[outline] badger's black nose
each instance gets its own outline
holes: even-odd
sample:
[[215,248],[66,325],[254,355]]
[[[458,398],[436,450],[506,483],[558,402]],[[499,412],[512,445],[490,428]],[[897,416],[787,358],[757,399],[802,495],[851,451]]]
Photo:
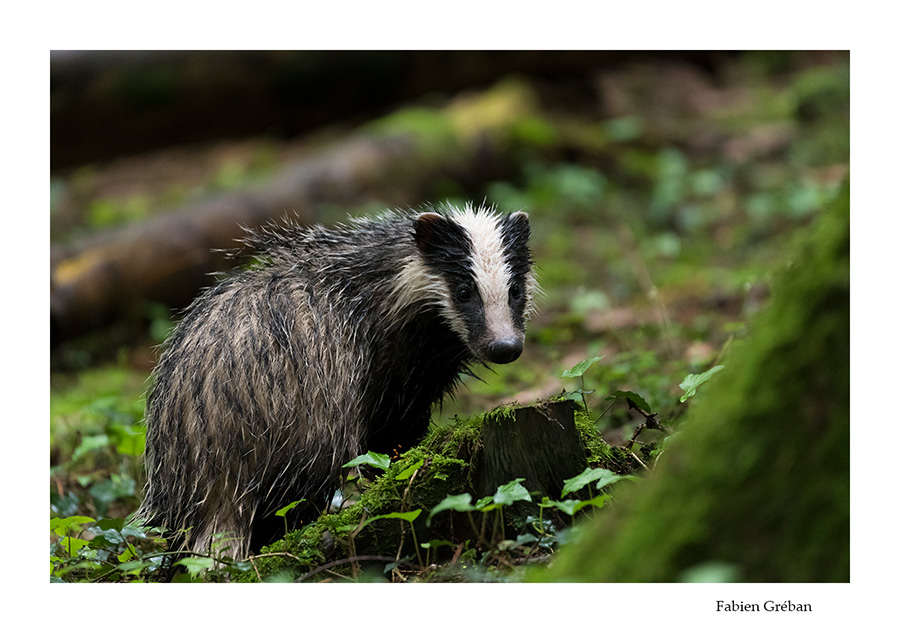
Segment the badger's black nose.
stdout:
[[496,340],[489,344],[487,352],[488,360],[491,362],[501,364],[509,363],[517,359],[520,355],[523,349],[523,342],[516,338],[510,338]]

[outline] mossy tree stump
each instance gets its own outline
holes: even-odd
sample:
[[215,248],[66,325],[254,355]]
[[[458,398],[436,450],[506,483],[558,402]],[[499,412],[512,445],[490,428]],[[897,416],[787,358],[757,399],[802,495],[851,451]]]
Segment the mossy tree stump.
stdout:
[[[470,494],[473,501],[493,495],[499,486],[519,478],[535,500],[531,504],[518,500],[503,513],[505,525],[537,512],[537,502],[544,496],[559,500],[564,480],[582,472],[587,465],[604,467],[619,473],[630,470],[629,454],[602,441],[588,416],[573,401],[559,400],[524,407],[505,406],[479,416],[459,420],[451,427],[435,429],[420,443],[394,461],[386,473],[375,479],[355,504],[335,514],[325,514],[305,530],[296,531],[263,550],[266,557],[255,562],[257,567],[245,580],[258,580],[289,566],[305,571],[320,564],[356,558],[408,557],[417,560],[409,523],[395,518],[383,518],[356,529],[372,517],[393,513],[422,510],[412,525],[418,544],[434,540],[450,542],[454,547],[441,547],[431,561],[448,560],[458,545],[468,541],[472,547],[481,542],[482,523],[487,518],[479,512],[440,512],[428,523],[429,512],[448,495]],[[412,476],[398,480],[397,476],[417,464],[421,464]],[[486,520],[490,527],[496,518],[493,514]],[[545,519],[555,514],[545,509]],[[569,517],[559,517],[558,524],[567,521]],[[274,555],[284,551],[284,558]]]
[[570,478],[582,471],[586,465],[585,449],[581,444],[575,424],[575,403],[570,399],[488,413],[485,417],[482,433],[483,444],[480,472],[475,473],[475,487],[481,497],[493,494],[499,486],[517,478],[525,478],[523,484],[530,492],[558,499],[565,479]]

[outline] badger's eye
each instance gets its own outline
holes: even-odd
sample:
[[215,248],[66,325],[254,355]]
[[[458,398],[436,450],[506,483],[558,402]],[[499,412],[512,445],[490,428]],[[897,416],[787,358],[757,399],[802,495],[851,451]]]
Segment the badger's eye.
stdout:
[[512,284],[510,288],[509,293],[510,298],[516,300],[520,298],[522,293],[522,288],[520,283],[517,282]]
[[461,302],[468,302],[471,298],[472,295],[470,287],[463,285],[465,286],[461,286],[457,289],[456,296],[457,300]]

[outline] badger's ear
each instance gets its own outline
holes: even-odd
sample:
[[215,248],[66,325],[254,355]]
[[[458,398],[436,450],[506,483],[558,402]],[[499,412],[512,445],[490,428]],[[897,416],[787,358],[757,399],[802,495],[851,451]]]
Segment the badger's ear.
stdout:
[[502,225],[503,230],[504,240],[508,245],[518,245],[521,247],[526,247],[530,234],[530,223],[528,214],[523,211],[516,211],[505,218],[505,220]]
[[515,224],[523,224],[527,227],[529,224],[529,216],[527,212],[521,211],[517,211],[509,215],[509,221]]
[[462,227],[446,217],[434,212],[423,212],[415,218],[415,239],[419,251],[425,255],[444,253],[462,247],[468,240]]
[[440,225],[446,221],[445,217],[433,212],[426,212],[418,215],[415,220],[414,226],[416,243],[420,251],[426,251],[429,244],[433,243],[435,234],[440,232]]

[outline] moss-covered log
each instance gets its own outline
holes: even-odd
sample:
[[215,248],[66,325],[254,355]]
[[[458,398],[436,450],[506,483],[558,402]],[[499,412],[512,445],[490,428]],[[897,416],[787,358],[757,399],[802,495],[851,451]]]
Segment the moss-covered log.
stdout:
[[726,367],[704,390],[697,407],[689,413],[681,432],[645,482],[619,497],[614,511],[602,513],[587,529],[583,540],[562,551],[550,569],[534,576],[543,581],[622,581],[663,582],[683,580],[710,562],[727,572],[721,576],[748,582],[848,582],[850,573],[849,368],[849,183],[775,286],[770,305],[753,327],[749,338],[725,362]]

